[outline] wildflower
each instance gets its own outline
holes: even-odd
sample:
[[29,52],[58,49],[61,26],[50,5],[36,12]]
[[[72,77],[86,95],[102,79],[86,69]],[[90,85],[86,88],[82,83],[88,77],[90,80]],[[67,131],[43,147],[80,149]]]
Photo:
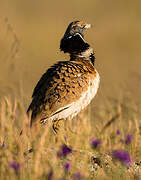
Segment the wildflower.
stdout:
[[120,135],[120,131],[119,128],[116,132],[117,135]]
[[20,164],[17,162],[14,161],[10,163],[10,167],[13,168],[17,173],[20,169]]
[[130,144],[132,142],[133,136],[129,134],[127,134],[127,136],[125,138],[125,144]]
[[82,174],[79,172],[78,171],[77,173],[73,174],[72,178],[73,176],[73,180],[82,180]]
[[51,169],[47,175],[47,180],[52,180],[53,178],[53,171]]
[[69,162],[68,162],[64,164],[64,169],[66,173],[70,168],[70,166],[71,166]]
[[6,142],[5,144],[4,140],[1,146],[4,147],[6,146]]
[[101,140],[100,139],[96,139],[92,138],[90,142],[92,148],[94,148],[94,149],[99,147],[101,143]]
[[69,154],[72,153],[72,149],[64,144],[64,145],[61,146],[60,150],[57,154],[58,157],[65,157]]
[[64,139],[67,140],[67,136],[65,135],[64,134]]
[[127,166],[130,166],[131,162],[132,162],[130,156],[128,152],[123,150],[113,150],[112,153],[113,158],[114,158],[120,161]]

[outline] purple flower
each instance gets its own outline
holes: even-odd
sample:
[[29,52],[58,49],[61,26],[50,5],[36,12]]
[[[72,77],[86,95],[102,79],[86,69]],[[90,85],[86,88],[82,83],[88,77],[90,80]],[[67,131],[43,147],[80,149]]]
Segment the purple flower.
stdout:
[[60,150],[57,154],[58,157],[65,157],[69,154],[72,153],[72,149],[64,144],[64,145],[61,146]]
[[67,136],[65,135],[64,134],[64,139],[67,140]]
[[127,166],[130,166],[131,162],[132,162],[130,156],[128,152],[123,150],[113,150],[112,153],[113,158],[114,158],[120,161]]
[[64,164],[64,169],[66,173],[70,168],[70,166],[71,166],[69,162],[68,162]]
[[117,135],[120,135],[120,131],[119,128],[116,132]]
[[6,146],[6,142],[5,144],[4,140],[1,146],[4,147]]
[[20,164],[17,162],[14,161],[10,163],[10,167],[13,168],[17,173],[20,169]]
[[74,180],[82,180],[82,176],[83,177],[81,173],[79,172],[76,173],[72,175],[73,179]]
[[90,141],[91,147],[94,148],[94,149],[99,147],[101,143],[101,140],[100,139],[96,139],[92,138]]
[[129,134],[127,134],[127,136],[125,138],[125,144],[130,144],[132,142],[133,136]]
[[47,180],[52,180],[53,178],[53,171],[51,169],[47,175]]

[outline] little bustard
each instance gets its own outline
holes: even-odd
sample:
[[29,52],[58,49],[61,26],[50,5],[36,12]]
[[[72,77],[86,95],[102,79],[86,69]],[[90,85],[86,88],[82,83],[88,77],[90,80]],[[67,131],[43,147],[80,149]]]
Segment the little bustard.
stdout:
[[49,121],[53,121],[53,128],[57,133],[58,127],[58,122],[63,119],[67,119],[67,118],[71,119],[79,113],[83,109],[89,104],[96,94],[99,86],[100,77],[94,66],[95,60],[94,52],[92,48],[89,44],[85,42],[84,37],[84,33],[86,29],[90,28],[91,25],[85,23],[81,21],[75,21],[70,23],[60,43],[60,50],[65,53],[69,53],[70,57],[69,61],[60,61],[49,68],[43,75],[37,84],[33,92],[32,101],[27,111],[27,113],[31,112],[31,126],[35,123],[33,122],[44,124]]

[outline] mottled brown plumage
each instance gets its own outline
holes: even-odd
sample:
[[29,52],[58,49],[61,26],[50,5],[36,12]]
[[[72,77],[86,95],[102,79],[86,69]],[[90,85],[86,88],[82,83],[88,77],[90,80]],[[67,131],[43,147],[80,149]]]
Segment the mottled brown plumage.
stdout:
[[[29,107],[27,112],[32,112],[31,117],[31,124],[38,120],[42,123],[45,123],[50,120],[54,121],[62,119],[71,118],[78,114],[80,110],[87,106],[96,93],[98,88],[99,82],[99,76],[97,72],[94,67],[94,56],[93,49],[84,41],[83,36],[83,32],[77,29],[77,26],[81,26],[84,32],[84,27],[88,26],[87,24],[79,21],[75,21],[69,25],[65,34],[61,41],[60,49],[65,52],[70,54],[70,61],[61,61],[49,68],[46,72],[41,78],[34,89],[32,97],[32,101]],[[72,28],[76,29],[76,33],[75,30],[71,34]],[[78,48],[80,44],[80,49]],[[73,27],[76,26],[76,28]]]

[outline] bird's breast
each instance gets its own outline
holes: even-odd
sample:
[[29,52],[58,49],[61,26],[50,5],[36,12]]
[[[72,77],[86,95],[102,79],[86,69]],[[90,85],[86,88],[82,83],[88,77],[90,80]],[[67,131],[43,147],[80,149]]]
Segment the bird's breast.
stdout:
[[89,85],[87,91],[84,92],[81,97],[79,101],[80,106],[81,104],[81,109],[83,109],[89,104],[96,94],[99,87],[100,78],[99,74],[95,69],[96,74],[95,72],[95,77],[90,79],[89,81]]

